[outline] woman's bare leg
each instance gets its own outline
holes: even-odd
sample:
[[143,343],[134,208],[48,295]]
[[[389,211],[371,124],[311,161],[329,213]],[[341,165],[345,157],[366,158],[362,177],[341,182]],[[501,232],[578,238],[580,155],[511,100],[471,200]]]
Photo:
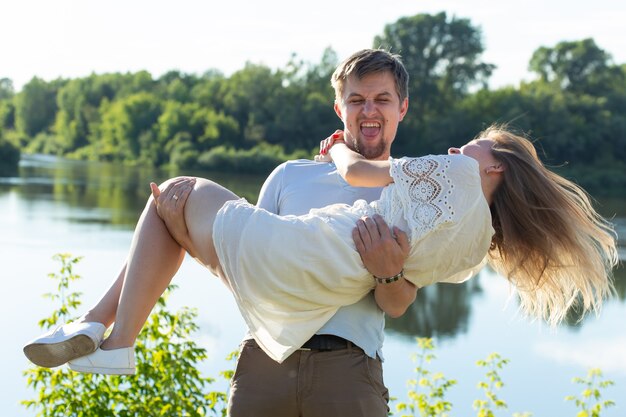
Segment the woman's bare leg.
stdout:
[[127,265],[124,263],[116,279],[112,284],[107,291],[94,306],[89,309],[78,321],[91,322],[96,322],[101,323],[108,328],[114,321],[124,280]]
[[[98,322],[108,327],[114,322],[127,269],[127,262],[124,263],[117,277],[113,282],[105,294],[100,298],[96,304],[92,307],[77,321],[80,322]],[[180,184],[190,183],[191,178],[180,177],[168,180],[164,185],[177,183]],[[136,233],[139,232],[141,223],[146,216],[146,212],[140,219],[136,226]],[[152,271],[154,276],[159,276],[159,271]],[[137,237],[133,236],[134,240]],[[145,212],[148,207],[146,206]]]
[[103,342],[102,347],[106,349],[132,346],[135,340],[156,302],[167,287],[180,266],[184,257],[184,252],[177,242],[172,239],[163,222],[158,215],[151,197],[142,214],[135,230],[127,262],[120,275],[123,279],[119,282],[119,277],[98,305],[92,311],[93,316],[100,311],[106,313],[112,310],[110,302],[119,290],[118,302],[115,306],[115,324],[110,336]]
[[221,266],[216,253],[212,237],[213,233],[213,225],[217,214],[221,207],[228,201],[240,198],[229,190],[216,183],[205,179],[197,178],[193,192],[190,195],[185,205],[185,220],[189,234],[195,248],[197,260],[209,269],[214,275],[219,276],[221,271]]
[[[119,302],[116,309],[115,324],[110,336],[103,342],[102,348],[106,350],[132,346],[136,338],[159,297],[165,290],[182,263],[185,252],[169,233],[163,221],[158,214],[152,198],[150,198],[137,225],[126,266],[123,270],[123,280]],[[212,227],[217,212],[226,201],[238,198],[235,194],[213,182],[197,178],[194,190],[189,196],[185,205],[185,218],[190,237],[198,253],[198,260],[215,272],[219,269],[219,263],[212,240]],[[119,277],[98,305],[91,311],[95,318],[98,311],[105,316],[111,311],[110,300],[114,297],[119,284]]]

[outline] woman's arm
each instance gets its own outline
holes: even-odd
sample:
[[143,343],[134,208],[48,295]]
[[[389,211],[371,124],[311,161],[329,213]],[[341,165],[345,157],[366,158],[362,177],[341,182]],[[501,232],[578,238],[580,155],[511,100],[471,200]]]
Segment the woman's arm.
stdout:
[[388,160],[380,161],[368,160],[364,157],[348,148],[345,143],[337,142],[330,150],[330,154],[340,174],[351,186],[368,187],[377,187],[389,185],[393,180],[389,173],[390,166]]
[[323,155],[329,153],[336,166],[339,173],[350,185],[364,187],[376,187],[385,186],[393,182],[393,180],[389,173],[390,165],[388,160],[383,161],[369,160],[347,147],[343,141],[343,137],[342,133],[336,132],[334,135],[323,141],[320,147],[320,153]]

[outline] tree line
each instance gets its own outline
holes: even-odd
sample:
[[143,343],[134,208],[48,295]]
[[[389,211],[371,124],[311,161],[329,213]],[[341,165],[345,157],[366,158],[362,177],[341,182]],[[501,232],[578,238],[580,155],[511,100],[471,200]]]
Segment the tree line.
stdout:
[[[28,153],[44,153],[88,160],[111,161],[175,168],[180,170],[205,169],[266,173],[283,160],[314,155],[319,141],[341,126],[332,106],[334,95],[329,79],[339,61],[336,52],[327,47],[319,63],[304,62],[294,54],[284,69],[249,63],[228,77],[214,68],[200,75],[171,71],[155,79],[149,72],[96,74],[81,78],[46,81],[35,77],[15,93],[10,79],[0,79],[0,166],[15,158],[15,149]],[[618,64],[591,39],[567,41],[537,49],[530,58],[528,68],[535,76],[534,80],[493,90],[487,84],[495,66],[482,60],[484,49],[481,31],[467,19],[447,16],[445,12],[405,17],[385,26],[382,33],[374,38],[373,45],[401,54],[410,76],[410,112],[401,124],[393,150],[395,155],[416,155],[444,152],[449,146],[461,144],[492,123],[505,123],[534,137],[546,163],[599,194],[623,194],[626,187],[626,64]]]

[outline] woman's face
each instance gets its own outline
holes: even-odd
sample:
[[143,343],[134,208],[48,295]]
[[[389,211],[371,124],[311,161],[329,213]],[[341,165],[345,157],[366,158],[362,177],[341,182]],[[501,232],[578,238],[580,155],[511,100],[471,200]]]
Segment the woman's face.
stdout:
[[480,171],[482,172],[489,167],[499,165],[499,162],[494,157],[491,151],[494,144],[494,140],[483,138],[473,140],[464,145],[460,148],[450,147],[447,154],[463,154],[476,160],[479,164]]

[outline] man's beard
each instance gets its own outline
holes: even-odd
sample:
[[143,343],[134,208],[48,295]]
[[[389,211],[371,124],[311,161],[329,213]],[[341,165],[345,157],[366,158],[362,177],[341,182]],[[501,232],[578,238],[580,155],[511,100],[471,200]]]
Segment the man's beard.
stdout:
[[386,144],[383,138],[374,145],[365,146],[357,137],[352,140],[353,147],[356,152],[362,155],[367,159],[373,160],[381,157],[385,153],[386,149]]

